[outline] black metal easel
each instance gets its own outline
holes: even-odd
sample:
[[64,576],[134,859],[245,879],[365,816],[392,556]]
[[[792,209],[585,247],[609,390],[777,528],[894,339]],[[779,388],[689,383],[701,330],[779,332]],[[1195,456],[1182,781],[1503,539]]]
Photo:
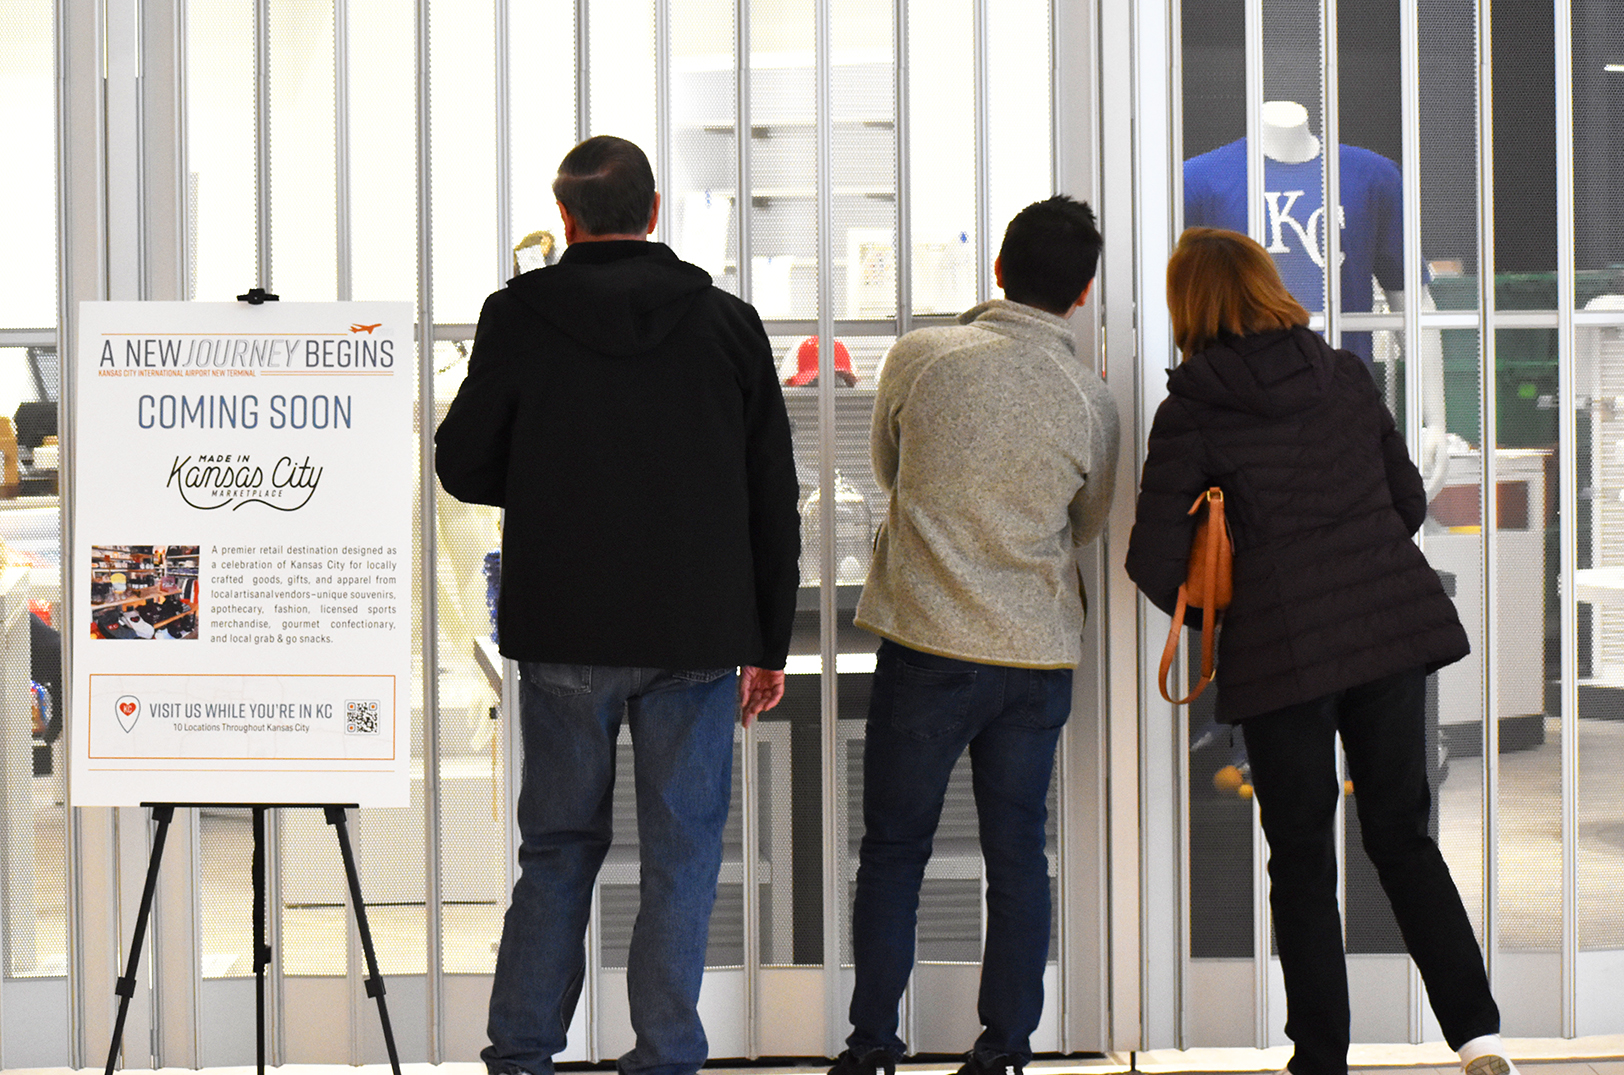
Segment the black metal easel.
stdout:
[[[254,898],[254,968],[256,980],[256,1051],[258,1075],[265,1073],[265,973],[273,953],[265,937],[266,916],[265,817],[269,804],[142,803],[152,809],[152,818],[157,824],[146,879],[124,975],[116,981],[115,994],[121,997],[104,1075],[113,1075],[129,1006],[135,992],[136,971],[153,900],[160,862],[168,831],[176,807],[249,807],[253,813],[254,837],[252,867]],[[383,1036],[393,1075],[402,1073],[385,1000],[385,988],[378,966],[361,892],[357,869],[348,831],[344,805],[308,804],[276,804],[282,806],[323,809],[327,823],[335,827],[369,976],[364,983],[367,995],[377,1000]]]

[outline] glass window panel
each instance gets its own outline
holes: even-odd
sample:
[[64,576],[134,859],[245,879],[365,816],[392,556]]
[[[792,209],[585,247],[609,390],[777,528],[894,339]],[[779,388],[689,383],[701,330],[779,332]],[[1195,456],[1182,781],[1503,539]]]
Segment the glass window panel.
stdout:
[[[1483,544],[1480,503],[1481,493],[1479,335],[1474,329],[1442,332],[1447,412],[1452,437],[1447,475],[1431,503],[1421,538],[1422,549],[1453,599],[1472,647],[1468,657],[1439,671],[1428,684],[1429,740],[1435,735],[1438,748],[1429,775],[1434,794],[1432,827],[1480,941],[1484,929],[1482,657],[1484,650]],[[1434,704],[1437,712],[1436,731],[1431,723]]]
[[1495,5],[1493,17],[1494,251],[1498,308],[1511,310],[1556,309],[1556,166],[1554,49],[1554,8],[1549,4]]
[[270,68],[270,128],[272,285],[284,299],[314,301],[335,299],[337,282],[334,31],[332,6],[280,0],[270,5],[269,45],[277,60]]
[[852,319],[895,318],[897,305],[896,231],[897,224],[895,86],[892,8],[888,6],[852,0],[838,0],[831,8],[832,85],[831,92],[834,264],[830,297],[836,317]]
[[[439,736],[441,809],[439,818],[444,925],[441,943],[447,973],[492,973],[508,893],[506,875],[508,810],[504,775],[506,763],[500,709],[503,661],[496,647],[495,596],[500,577],[500,510],[458,501],[436,486],[436,591]],[[467,342],[439,341],[435,350],[435,424],[442,420],[467,370]]]
[[253,909],[252,864],[253,827],[252,812],[246,809],[199,808],[197,820],[201,868],[199,878],[199,919],[203,978],[249,977],[253,975]]
[[24,0],[7,4],[5,32],[0,37],[0,130],[5,130],[11,166],[0,171],[0,203],[13,210],[0,215],[0,248],[8,252],[0,262],[0,326],[42,328],[56,325],[56,228],[54,168],[56,153],[53,5],[49,0]]
[[[1217,687],[1211,686],[1185,709],[1188,733],[1188,772],[1189,952],[1193,959],[1250,958],[1254,953],[1253,898],[1253,808],[1247,758],[1240,739],[1215,722]],[[1244,142],[1246,120],[1244,8],[1240,0],[1186,0],[1182,8],[1183,83],[1182,88],[1184,179],[1184,226],[1219,226],[1246,231],[1245,173],[1214,169],[1215,154],[1234,153]],[[1223,172],[1234,186],[1224,197],[1224,216],[1217,216],[1212,180]]]
[[[762,904],[760,924],[764,961],[812,966],[823,964],[822,762],[823,750],[821,678],[826,668],[820,654],[820,595],[821,549],[818,386],[812,382],[816,361],[811,337],[774,337],[770,341],[779,361],[800,488],[802,530],[801,583],[788,660],[784,700],[758,722],[758,738],[763,740],[760,830],[776,877],[784,879]],[[836,765],[838,830],[847,834],[838,854],[842,883],[841,936],[845,937],[854,859],[844,845],[860,835],[861,813],[851,817],[852,795],[860,795],[861,750],[853,754],[853,734],[843,726],[838,737]],[[840,614],[847,627],[839,649],[860,646],[849,623],[857,588],[854,584],[836,593],[847,598]],[[864,403],[843,386],[835,398],[837,415],[844,412],[850,425]],[[852,788],[854,755],[857,760],[856,791]]]
[[1499,608],[1489,658],[1498,689],[1500,856],[1500,930],[1502,947],[1515,950],[1561,950],[1561,874],[1548,866],[1561,858],[1561,758],[1556,705],[1546,685],[1560,680],[1560,623],[1557,582],[1560,489],[1555,462],[1558,438],[1556,331],[1552,330],[1499,330],[1495,337],[1498,405],[1496,468],[1499,526],[1495,540]]
[[977,185],[975,43],[972,0],[908,0],[909,66],[909,142],[911,189],[912,309],[915,314],[957,314],[975,304],[978,293],[979,237],[977,233]]
[[814,319],[818,312],[817,161],[814,6],[806,0],[752,0],[750,19],[751,189],[752,235],[750,300],[764,319]]
[[[425,681],[424,647],[427,627],[422,601],[413,601],[411,651],[414,655],[412,678],[409,688],[410,710],[411,791],[408,807],[361,810],[353,830],[362,893],[368,904],[381,974],[423,974],[428,946],[426,904],[426,804],[424,788],[426,727],[423,705]],[[425,568],[421,512],[412,512],[411,593],[422,594]],[[408,459],[398,460],[396,465],[412,467],[414,476],[414,504],[419,503],[423,492],[417,452]],[[423,408],[420,400],[414,401],[414,435],[421,438]],[[424,360],[414,347],[414,363]]]
[[417,296],[417,114],[414,64],[407,61],[416,54],[414,12],[410,6],[389,0],[347,0],[348,24],[349,149],[352,295],[357,300],[400,300]]
[[1265,204],[1262,242],[1274,257],[1285,284],[1310,313],[1325,310],[1327,226],[1324,161],[1327,150],[1323,115],[1324,73],[1323,34],[1319,0],[1263,0],[1264,94],[1262,122]]
[[1419,84],[1417,89],[1421,185],[1421,218],[1423,255],[1428,261],[1431,298],[1439,310],[1475,310],[1478,306],[1478,245],[1477,122],[1475,6],[1471,0],[1423,0],[1418,15]]
[[1004,0],[996,6],[996,15],[987,19],[988,105],[987,128],[989,217],[991,232],[985,239],[994,253],[999,249],[1006,224],[1021,208],[1054,193],[1052,149],[1051,65],[1033,60],[1047,55],[1051,45],[1049,18],[1050,6],[1045,0]]
[[642,147],[659,175],[658,147],[656,135],[655,36],[654,8],[651,0],[586,0],[589,6],[590,105],[590,134],[612,134],[632,141]]
[[670,244],[679,256],[708,270],[716,284],[738,294],[737,229],[738,145],[736,135],[737,82],[732,0],[704,0],[671,9],[671,119],[673,124],[670,187],[662,196],[662,213],[667,219]]
[[[285,976],[342,976],[347,972],[348,954],[347,880],[336,834],[319,809],[279,810],[280,822],[282,922],[278,957]],[[223,938],[222,976],[252,976],[251,929],[251,878],[248,871],[252,834],[249,824],[221,818],[221,862],[217,876],[226,917],[242,920],[234,925],[236,935]],[[370,903],[381,898],[364,878],[361,891]],[[357,811],[350,814],[351,837],[358,843]],[[368,913],[376,944],[379,940],[378,922]],[[206,906],[201,913],[205,925],[213,919]],[[204,854],[206,883],[211,856]],[[236,953],[235,963],[223,964],[226,956]],[[205,941],[205,961],[211,951]],[[228,886],[241,886],[238,893]]]
[[209,301],[231,301],[258,276],[256,257],[256,191],[254,6],[231,0],[198,0],[187,5],[187,155],[190,171],[193,262],[191,297]]
[[1616,396],[1624,395],[1624,327],[1581,328],[1577,334],[1575,390],[1583,404],[1578,414],[1577,653],[1578,675],[1578,927],[1580,948],[1591,950],[1624,948],[1624,917],[1616,912],[1617,867],[1624,816],[1616,793],[1624,715],[1624,507],[1624,413],[1613,404]]
[[[508,6],[509,143],[511,216],[507,241],[510,247],[537,231],[546,231],[551,241],[551,258],[555,260],[563,248],[562,226],[550,188],[559,162],[576,142],[575,19],[573,0],[546,0]],[[529,260],[521,268],[533,267]]]
[[486,296],[505,282],[508,244],[499,237],[496,204],[495,18],[493,0],[461,0],[431,5],[430,56],[432,164],[434,317],[437,324],[475,322]]
[[1576,239],[1577,303],[1580,309],[1590,305],[1595,295],[1624,293],[1624,197],[1617,178],[1624,163],[1624,45],[1624,24],[1620,23],[1616,6],[1604,0],[1577,0],[1572,6],[1573,32],[1573,105]]
[[[54,368],[55,351],[50,348],[0,348],[0,415],[16,416],[17,458],[7,461],[17,483],[0,502],[0,537],[8,560],[0,577],[0,662],[6,711],[12,715],[14,732],[0,746],[0,866],[6,893],[1,943],[7,976],[60,976],[66,974],[66,881],[63,798],[66,761],[62,738],[60,514],[56,502],[56,465],[35,467],[32,453],[42,437],[56,429],[55,378],[41,376]],[[23,406],[43,409],[44,415],[31,415]],[[17,734],[26,721],[28,734]]]

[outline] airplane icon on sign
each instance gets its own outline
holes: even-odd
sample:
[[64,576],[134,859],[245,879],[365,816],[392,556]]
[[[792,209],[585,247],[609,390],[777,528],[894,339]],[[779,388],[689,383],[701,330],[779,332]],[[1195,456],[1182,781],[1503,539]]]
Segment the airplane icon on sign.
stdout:
[[381,323],[368,324],[351,324],[350,329],[351,333],[365,332],[372,335],[373,330],[381,326]]

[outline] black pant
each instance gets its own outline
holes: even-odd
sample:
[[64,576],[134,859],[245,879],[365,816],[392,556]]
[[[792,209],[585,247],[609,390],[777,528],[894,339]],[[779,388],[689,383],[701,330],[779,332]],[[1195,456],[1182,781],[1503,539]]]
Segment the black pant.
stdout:
[[1270,853],[1271,905],[1287,1000],[1287,1033],[1296,1046],[1290,1067],[1294,1075],[1345,1075],[1350,1031],[1348,990],[1338,901],[1334,832],[1335,807],[1342,791],[1336,776],[1336,736],[1341,733],[1364,843],[1450,1047],[1455,1048],[1476,1037],[1499,1032],[1499,1017],[1473,930],[1447,866],[1427,829],[1431,806],[1424,747],[1425,671],[1417,668],[1244,720],[1241,724]]

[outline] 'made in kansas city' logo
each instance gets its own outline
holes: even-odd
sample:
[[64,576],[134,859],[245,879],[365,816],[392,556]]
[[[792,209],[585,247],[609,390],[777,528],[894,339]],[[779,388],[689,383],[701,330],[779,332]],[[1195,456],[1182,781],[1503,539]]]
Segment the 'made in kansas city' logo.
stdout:
[[175,488],[186,505],[199,510],[212,510],[230,506],[234,511],[248,504],[258,504],[280,511],[295,511],[305,506],[315,494],[324,469],[312,463],[308,455],[300,462],[285,454],[267,466],[245,453],[174,457],[166,488]]

